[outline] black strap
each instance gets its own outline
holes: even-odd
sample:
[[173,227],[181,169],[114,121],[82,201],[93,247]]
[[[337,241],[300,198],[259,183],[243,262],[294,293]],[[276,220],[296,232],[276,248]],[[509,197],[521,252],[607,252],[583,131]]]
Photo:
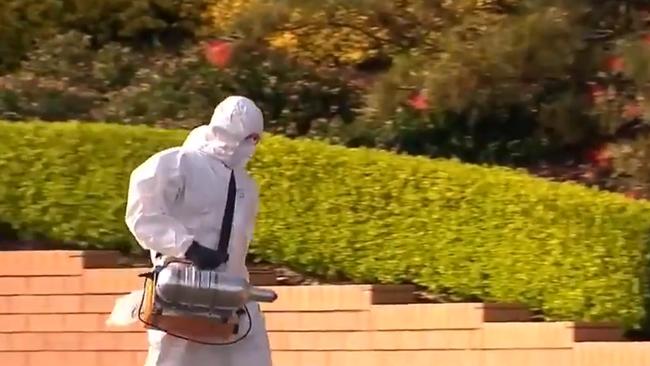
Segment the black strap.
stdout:
[[219,258],[222,259],[221,263],[226,263],[229,259],[228,249],[229,245],[233,222],[236,193],[236,184],[234,172],[231,169],[231,173],[228,187],[227,200],[220,231],[220,236],[217,250]]
[[[220,231],[220,236],[217,249],[219,261],[219,265],[226,263],[229,259],[229,255],[228,250],[232,228],[234,213],[236,193],[236,184],[234,172],[231,169],[231,173],[228,188],[226,205]],[[155,258],[163,257],[161,253],[157,252]]]

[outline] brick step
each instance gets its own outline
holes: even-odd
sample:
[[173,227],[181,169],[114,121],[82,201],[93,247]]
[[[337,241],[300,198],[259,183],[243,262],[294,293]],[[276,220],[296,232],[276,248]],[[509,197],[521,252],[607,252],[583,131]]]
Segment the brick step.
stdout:
[[[376,315],[369,311],[329,311],[325,312],[268,312],[264,314],[266,324],[268,331],[287,331],[304,332],[317,330],[328,331],[347,331],[351,332],[377,330],[383,328],[384,321]],[[72,312],[64,314],[60,313],[42,314],[27,313],[19,314],[8,314],[0,315],[0,333],[23,332],[131,332],[141,331],[142,327],[139,323],[129,327],[106,327],[105,322],[109,315],[107,312],[97,313]],[[416,330],[423,330],[420,325],[412,327]],[[434,325],[436,329],[441,327]]]
[[624,341],[623,330],[619,327],[609,324],[582,323],[570,322],[546,322],[526,323],[507,322],[503,323],[484,323],[480,329],[481,344],[483,349],[569,349],[577,342],[589,342]]
[[[599,332],[592,332],[594,325],[583,325],[567,322],[565,323],[521,323],[526,325],[519,327],[510,323],[484,324],[482,328],[465,330],[455,329],[422,330],[364,331],[318,332],[270,332],[271,340],[274,350],[400,350],[453,350],[472,349],[485,350],[514,349],[571,349],[576,342],[592,341],[622,341],[622,332],[616,328],[599,328]],[[497,325],[499,331],[505,330],[507,332],[496,332],[491,325]]]
[[119,261],[120,255],[117,251],[92,250],[80,251],[49,250],[32,250],[28,251],[0,251],[0,277],[7,276],[65,276],[80,275],[84,269],[91,268],[106,268],[115,267]]
[[[445,321],[437,322],[440,318],[433,316],[416,317],[419,311],[405,311],[401,314],[403,318],[395,320],[387,319],[382,312],[368,311],[325,311],[291,312],[282,311],[265,313],[267,328],[271,331],[311,331],[316,330],[335,331],[400,330],[416,330],[476,329],[481,324],[456,323]],[[137,331],[142,328],[138,325],[127,328],[108,328],[104,325],[113,299],[108,297],[104,299],[97,297],[89,297],[85,303],[66,304],[61,301],[59,309],[49,308],[54,313],[35,314],[34,310],[42,311],[37,307],[30,308],[24,307],[21,314],[8,314],[0,315],[0,333],[15,332],[49,332],[53,331],[72,332],[107,331],[114,332]],[[55,307],[58,303],[54,301],[48,304]],[[64,310],[68,313],[56,313],[56,310]],[[79,309],[82,304],[81,311],[76,312],[69,310]],[[93,312],[93,310],[104,310],[100,312]],[[68,305],[67,309],[61,308]],[[45,296],[43,302],[47,302]]]
[[[143,261],[134,266],[131,262],[125,267],[125,261],[133,262],[116,251],[104,250],[67,251],[63,250],[31,250],[27,251],[0,251],[0,277],[37,276],[70,276],[81,275],[84,269],[118,269],[141,268],[144,272],[149,266],[149,261]],[[270,269],[254,267],[250,269],[251,281],[259,285],[277,285],[276,273]]]
[[[82,251],[84,269],[119,269],[136,268],[145,271],[151,266],[148,258],[133,258],[125,257],[116,251]],[[274,270],[267,268],[254,267],[249,267],[249,274],[251,283],[258,286],[270,286],[278,284],[277,276]]]
[[[573,351],[565,350],[502,350],[480,351],[461,350],[441,351],[277,351],[272,353],[274,366],[364,366],[368,365],[379,366],[397,365],[406,362],[411,366],[430,366],[433,359],[436,366],[499,366],[510,365],[533,366],[650,366],[650,343],[612,343],[579,343]],[[57,366],[80,365],[107,366],[143,366],[147,354],[142,351],[79,351],[75,352],[59,351],[24,352],[0,352],[0,365],[7,366]]]
[[[142,288],[144,280],[137,275],[146,272],[147,268],[128,268],[124,269],[96,269],[84,270],[80,275],[60,275],[0,276],[0,296],[5,295],[48,295],[81,294],[124,294]],[[271,283],[271,273],[251,273],[251,281],[259,287]]]
[[66,295],[20,295],[0,296],[0,314],[58,314],[81,313],[81,314],[94,313],[106,314],[110,313],[114,305],[115,300],[120,295],[103,295],[70,294]]
[[[569,322],[529,323],[484,323],[475,328],[437,324],[422,324],[417,326],[396,328],[386,325],[382,317],[372,312],[277,312],[265,314],[267,329],[271,332],[278,332],[302,334],[318,331],[331,334],[338,332],[359,333],[374,331],[384,332],[393,331],[397,334],[410,334],[416,336],[427,336],[435,334],[422,332],[476,331],[480,338],[486,340],[482,343],[486,349],[516,348],[565,348],[576,342],[611,342],[624,340],[622,328],[606,324],[585,324]],[[138,323],[130,327],[120,328],[111,328],[104,325],[108,314],[29,314],[15,315],[0,315],[0,333],[33,332],[138,332],[143,330],[142,326]]]
[[144,365],[146,357],[146,352],[122,351],[105,351],[99,352],[85,351],[51,351],[29,352],[4,352],[0,351],[0,365],[5,366],[41,366],[45,365],[50,366],[117,366],[140,366]]
[[13,295],[21,295],[25,294],[32,295],[76,294],[82,294],[82,275],[58,275],[56,276],[10,276],[0,277],[0,296]]
[[372,350],[376,351],[431,350],[454,350],[477,349],[479,345],[476,331],[470,330],[426,330],[422,331],[335,331],[323,332],[319,331],[305,332],[269,332],[271,347],[274,351],[367,351]]
[[407,304],[413,301],[415,286],[405,285],[319,285],[317,286],[267,286],[278,293],[278,299],[273,303],[264,303],[260,305],[264,311],[319,311],[368,310],[372,304]]
[[146,333],[142,332],[126,333],[108,333],[104,332],[88,333],[74,332],[68,333],[53,332],[49,333],[0,333],[0,351],[20,352],[37,351],[146,351],[147,347],[147,340]]
[[[357,352],[353,351],[325,352],[278,351],[272,354],[274,366],[373,366],[392,366],[408,361],[409,366],[430,366],[433,359],[436,366],[484,366],[479,362],[479,354],[472,351],[409,351],[397,352],[365,351]],[[0,365],[7,366],[40,366],[44,365],[53,366],[86,365],[91,366],[143,366],[146,356],[146,352],[128,351],[71,352],[63,351],[47,351],[45,352],[0,352]]]
[[[413,302],[415,298],[415,286],[407,285],[330,285],[308,286],[266,286],[262,284],[270,282],[270,272],[258,272],[256,278],[250,278],[253,284],[275,290],[279,296],[277,301],[271,304],[262,304],[265,310],[272,311],[276,309],[289,310],[353,310],[366,309],[373,304],[401,304]],[[138,268],[124,268],[120,269],[93,269],[84,271],[81,280],[83,293],[90,294],[117,294],[126,293],[141,288],[143,284],[142,279],[137,276],[146,269]]]
[[265,312],[267,326],[269,330],[304,331],[316,329],[345,331],[376,330],[415,330],[471,330],[480,328],[484,322],[502,322],[525,321],[529,319],[530,315],[526,308],[520,306],[499,304],[459,303],[457,304],[416,304],[372,305],[366,310],[344,310],[306,311],[302,310],[294,311],[269,311]]
[[574,345],[574,366],[645,366],[650,365],[650,342],[585,342]]
[[[503,365],[546,366],[550,365],[565,366],[647,366],[650,361],[650,346],[646,344],[598,344],[596,348],[587,351],[579,349],[573,351],[565,350],[546,351],[542,350],[505,350],[483,351],[458,350],[440,351],[273,351],[273,365],[282,366],[297,366],[301,365],[320,366],[390,366],[408,360],[409,366],[430,366],[432,359],[436,361],[435,366],[492,366]],[[42,351],[40,352],[0,352],[0,364],[4,366],[39,366],[45,364],[52,366],[82,365],[111,366],[118,364],[122,366],[142,366],[147,353],[143,351]]]
[[[335,351],[331,352],[325,351],[273,351],[273,366],[301,366],[305,365],[314,366],[391,366],[405,364],[412,366],[495,366],[498,364],[484,364],[480,362],[480,352],[465,350],[452,350],[448,351]],[[520,366],[530,366],[527,364],[511,364]],[[497,365],[505,366],[510,364],[504,363]]]
[[[106,327],[105,322],[109,314],[105,312],[101,313],[35,314],[10,314],[0,315],[0,333],[27,332],[135,332],[144,330],[142,325],[138,323],[128,327]],[[311,331],[315,330],[332,331],[350,331],[373,330],[373,322],[370,312],[364,311],[337,311],[333,312],[270,312],[264,314],[268,331]]]
[[[293,312],[353,311],[370,310],[371,306],[373,310],[389,316],[393,313],[400,313],[406,309],[419,312],[426,317],[432,316],[427,312],[442,313],[436,316],[442,318],[448,317],[453,318],[465,316],[474,309],[486,309],[486,314],[482,315],[486,321],[504,321],[521,320],[528,317],[528,312],[523,308],[497,304],[413,304],[372,306],[372,302],[378,297],[376,290],[381,291],[381,286],[303,286],[269,287],[277,291],[280,297],[274,304],[261,304],[266,312]],[[0,314],[63,313],[109,313],[112,309],[115,299],[122,294],[46,294],[54,291],[37,291],[45,294],[28,295],[24,294],[16,295],[0,295]],[[100,287],[96,292],[100,292],[111,284],[106,287]],[[45,282],[41,285],[45,288]],[[319,304],[316,300],[322,300]]]
[[22,333],[59,332],[63,333],[78,332],[144,332],[144,327],[139,322],[129,327],[116,327],[112,328],[105,325],[108,314],[14,314],[12,315],[0,315],[0,333]]
[[[127,285],[135,285],[131,275],[123,276],[112,283],[108,281],[102,286],[102,276],[98,276],[98,282],[87,284],[88,293],[77,293],[83,282],[80,277],[67,278],[68,282],[64,281],[53,281],[50,288],[46,287],[47,282],[43,280],[38,285],[37,291],[33,285],[31,291],[25,291],[21,294],[15,295],[21,291],[5,291],[0,287],[0,314],[54,314],[77,313],[110,313],[117,298],[123,294],[126,288],[133,290],[138,288]],[[267,287],[276,290],[280,298],[274,303],[260,305],[267,312],[313,312],[336,311],[356,311],[369,310],[374,298],[382,296],[374,293],[373,286],[279,286],[277,287]],[[65,287],[77,289],[76,293],[60,294]],[[9,293],[3,295],[1,292]]]
[[[403,350],[458,350],[479,348],[476,343],[477,337],[474,331],[451,330],[447,331],[404,331],[370,332],[366,331],[352,332],[347,331],[337,332],[268,332],[272,350],[277,351],[326,351]],[[63,332],[57,331],[44,333],[0,333],[0,351],[85,351],[137,351],[146,350],[146,334],[142,332],[119,333],[97,332]]]
[[[469,331],[425,331],[421,332],[269,332],[271,346],[274,351],[292,350],[303,351],[331,351],[346,350],[351,351],[374,350],[442,350],[465,349],[472,348],[476,336]],[[88,332],[52,332],[48,333],[8,333],[0,334],[0,351],[11,352],[24,351],[141,351],[146,350],[146,335],[142,332],[124,333]]]
[[[490,321],[490,308],[476,304],[410,304],[412,305],[376,306],[368,310],[316,311],[271,311],[265,312],[267,328],[272,331],[310,331],[315,330],[336,331],[389,330],[449,330],[464,329],[471,330],[480,328],[485,320]],[[4,311],[0,316],[0,332],[15,332],[80,331],[135,331],[141,328],[105,328],[104,323],[114,303],[115,295],[86,295],[84,296],[26,296],[8,297],[10,304],[6,304],[11,311]]]
[[0,276],[31,276],[36,275],[40,276],[53,275],[80,275],[83,269],[81,251],[4,251],[0,253]]
[[476,329],[486,322],[524,322],[531,319],[531,312],[525,307],[520,305],[488,303],[466,303],[432,304],[412,304],[378,305],[372,306],[371,311],[374,322],[374,329],[383,330],[411,330],[434,329]]
[[57,295],[80,294],[122,294],[142,288],[143,280],[137,276],[146,269],[135,268],[128,269],[99,269],[85,270],[79,275],[33,276],[8,276],[0,277],[0,295]]

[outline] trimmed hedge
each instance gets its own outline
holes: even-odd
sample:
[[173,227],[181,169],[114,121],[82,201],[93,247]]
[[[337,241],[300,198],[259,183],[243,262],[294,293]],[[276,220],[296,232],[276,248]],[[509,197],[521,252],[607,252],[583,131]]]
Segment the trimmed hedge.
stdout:
[[[262,205],[252,253],[258,258],[287,265],[301,271],[330,276],[343,276],[362,282],[416,282],[436,292],[446,292],[465,298],[477,296],[485,300],[518,301],[542,309],[554,319],[619,320],[630,326],[638,325],[644,316],[643,304],[646,293],[647,234],[650,228],[650,204],[631,201],[617,194],[598,192],[578,185],[553,183],[504,168],[488,168],[452,162],[402,156],[371,150],[351,150],[311,141],[298,141],[269,135],[264,141],[251,167],[260,185]],[[127,182],[131,170],[155,151],[181,143],[187,132],[112,125],[71,123],[0,123],[0,221],[10,222],[19,231],[37,232],[54,239],[79,241],[94,247],[110,248],[134,245],[123,222]]]

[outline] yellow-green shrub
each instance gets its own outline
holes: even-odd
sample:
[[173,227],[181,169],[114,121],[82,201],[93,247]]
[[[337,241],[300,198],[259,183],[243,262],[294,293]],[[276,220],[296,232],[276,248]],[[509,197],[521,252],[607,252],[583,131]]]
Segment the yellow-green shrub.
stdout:
[[[598,192],[577,185],[553,183],[503,168],[490,168],[395,155],[371,150],[350,150],[311,141],[294,141],[270,135],[261,145],[251,168],[260,185],[262,205],[252,252],[256,257],[320,275],[340,275],[362,282],[416,282],[434,291],[498,301],[518,301],[541,309],[554,318],[620,320],[631,326],[641,321],[646,287],[647,234],[650,227],[650,208],[647,203],[634,202],[615,194]],[[17,230],[38,232],[54,239],[76,241],[99,248],[125,247],[133,244],[123,222],[127,182],[130,171],[153,152],[180,143],[187,132],[100,124],[0,123],[0,221],[10,222]]]

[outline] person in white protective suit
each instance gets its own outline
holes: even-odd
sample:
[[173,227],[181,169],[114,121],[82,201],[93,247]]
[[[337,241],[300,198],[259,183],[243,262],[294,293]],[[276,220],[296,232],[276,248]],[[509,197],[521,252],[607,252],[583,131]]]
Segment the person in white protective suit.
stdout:
[[[248,279],[248,272],[245,261],[249,243],[252,238],[259,200],[257,186],[244,168],[252,156],[263,130],[263,116],[259,108],[246,97],[231,96],[222,101],[216,108],[209,124],[192,130],[183,145],[156,153],[133,171],[130,179],[125,222],[141,247],[151,251],[152,263],[159,264],[166,256],[185,257],[200,267],[209,268],[219,263],[216,252],[231,173],[234,173],[237,190],[230,244],[228,248],[229,260],[215,269]],[[269,343],[265,323],[258,304],[247,304],[252,324],[249,334],[239,342],[231,345],[206,345],[184,340],[156,330],[148,330],[149,347],[146,366],[271,366],[271,360]],[[240,329],[245,330],[249,325],[247,317],[242,317]]]

